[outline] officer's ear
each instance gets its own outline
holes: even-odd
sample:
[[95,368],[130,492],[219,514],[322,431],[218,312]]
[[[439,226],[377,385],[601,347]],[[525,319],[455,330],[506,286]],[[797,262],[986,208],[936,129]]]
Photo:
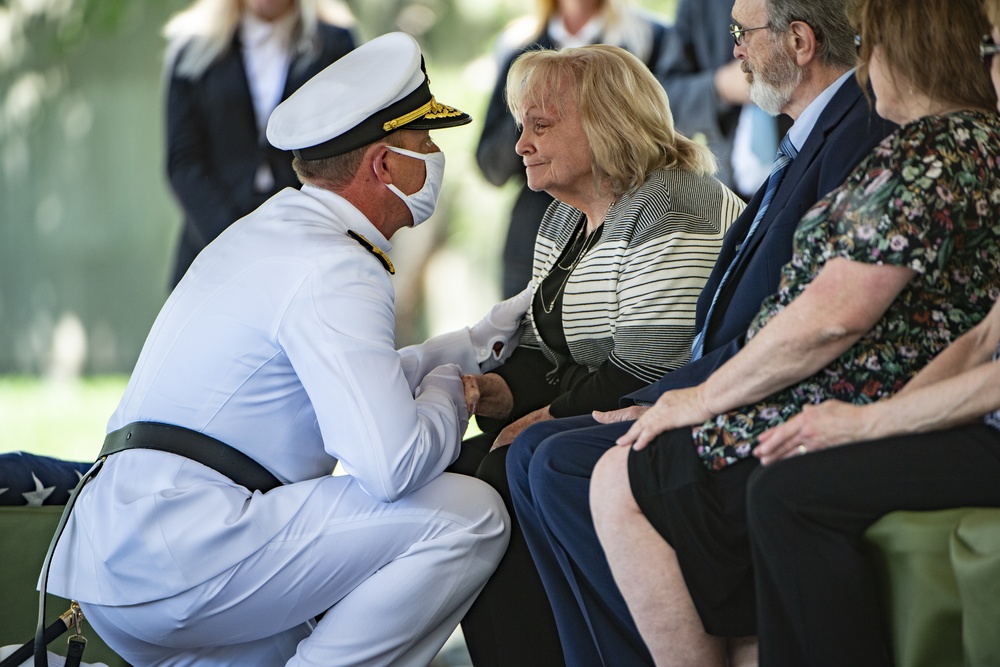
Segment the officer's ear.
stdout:
[[377,144],[372,149],[366,158],[366,162],[371,165],[376,179],[383,184],[389,184],[393,183],[393,179],[390,164],[390,160],[387,159],[390,152],[386,144]]

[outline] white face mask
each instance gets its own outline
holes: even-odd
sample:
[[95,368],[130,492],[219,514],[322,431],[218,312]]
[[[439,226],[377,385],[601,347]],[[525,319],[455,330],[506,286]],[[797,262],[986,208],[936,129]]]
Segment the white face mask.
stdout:
[[393,184],[386,184],[386,187],[400,198],[411,212],[413,219],[413,226],[417,226],[428,219],[435,210],[440,192],[445,166],[445,157],[443,152],[439,151],[425,154],[391,146],[387,146],[388,150],[406,156],[424,161],[426,174],[424,183],[420,190],[410,195],[406,195]]

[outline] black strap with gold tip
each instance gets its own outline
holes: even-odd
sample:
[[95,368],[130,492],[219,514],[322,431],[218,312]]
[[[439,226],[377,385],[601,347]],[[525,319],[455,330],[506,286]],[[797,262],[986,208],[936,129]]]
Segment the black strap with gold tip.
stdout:
[[363,236],[349,229],[348,235],[354,239],[377,258],[390,275],[394,275],[395,271],[392,263],[388,256],[380,249]]

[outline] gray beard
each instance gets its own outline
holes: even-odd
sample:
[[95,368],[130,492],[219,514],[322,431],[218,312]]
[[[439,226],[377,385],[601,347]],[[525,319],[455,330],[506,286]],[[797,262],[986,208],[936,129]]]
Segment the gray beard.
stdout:
[[771,116],[777,116],[787,106],[803,77],[803,72],[785,55],[785,61],[777,62],[766,68],[761,68],[754,71],[754,78],[748,89],[750,99],[760,108]]
[[777,88],[763,82],[755,81],[749,88],[749,96],[752,102],[765,112],[772,116],[777,116],[788,103],[790,99],[790,92],[781,88]]

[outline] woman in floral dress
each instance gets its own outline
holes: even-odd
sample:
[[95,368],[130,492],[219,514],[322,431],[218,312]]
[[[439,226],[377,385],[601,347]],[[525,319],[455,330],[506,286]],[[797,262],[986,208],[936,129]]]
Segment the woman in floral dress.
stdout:
[[[776,665],[859,664],[889,667],[888,640],[881,627],[873,562],[866,555],[861,537],[875,520],[890,512],[936,510],[963,507],[1000,507],[1000,363],[1000,301],[996,301],[985,319],[946,349],[891,399],[863,405],[831,400],[807,408],[786,423],[762,434],[754,453],[764,466],[750,480],[747,503],[758,599],[761,662]],[[1000,85],[1000,0],[988,0],[983,3],[993,29],[983,42],[983,57],[997,90]],[[951,277],[969,286],[985,283],[981,266]],[[996,200],[978,199],[975,214],[983,219]],[[975,132],[959,127],[954,135],[959,144],[968,144]],[[954,202],[954,193],[944,190],[937,194],[942,202]],[[932,334],[941,331],[927,310],[921,319],[930,319]],[[983,299],[982,290],[969,293]],[[996,300],[995,290],[985,297]]]
[[780,290],[766,301],[749,331],[747,346],[700,386],[666,393],[646,411],[596,468],[591,487],[591,503],[596,527],[616,580],[657,664],[672,664],[682,652],[689,664],[721,665],[721,638],[749,636],[756,633],[755,595],[745,504],[747,480],[761,466],[752,454],[763,431],[786,421],[807,405],[829,399],[864,405],[894,394],[940,351],[984,318],[1000,290],[1000,120],[995,112],[996,95],[979,57],[979,37],[990,29],[977,0],[863,0],[853,12],[861,36],[859,78],[871,78],[878,114],[902,126],[862,162],[841,188],[819,202],[799,224],[792,261],[784,267]]

